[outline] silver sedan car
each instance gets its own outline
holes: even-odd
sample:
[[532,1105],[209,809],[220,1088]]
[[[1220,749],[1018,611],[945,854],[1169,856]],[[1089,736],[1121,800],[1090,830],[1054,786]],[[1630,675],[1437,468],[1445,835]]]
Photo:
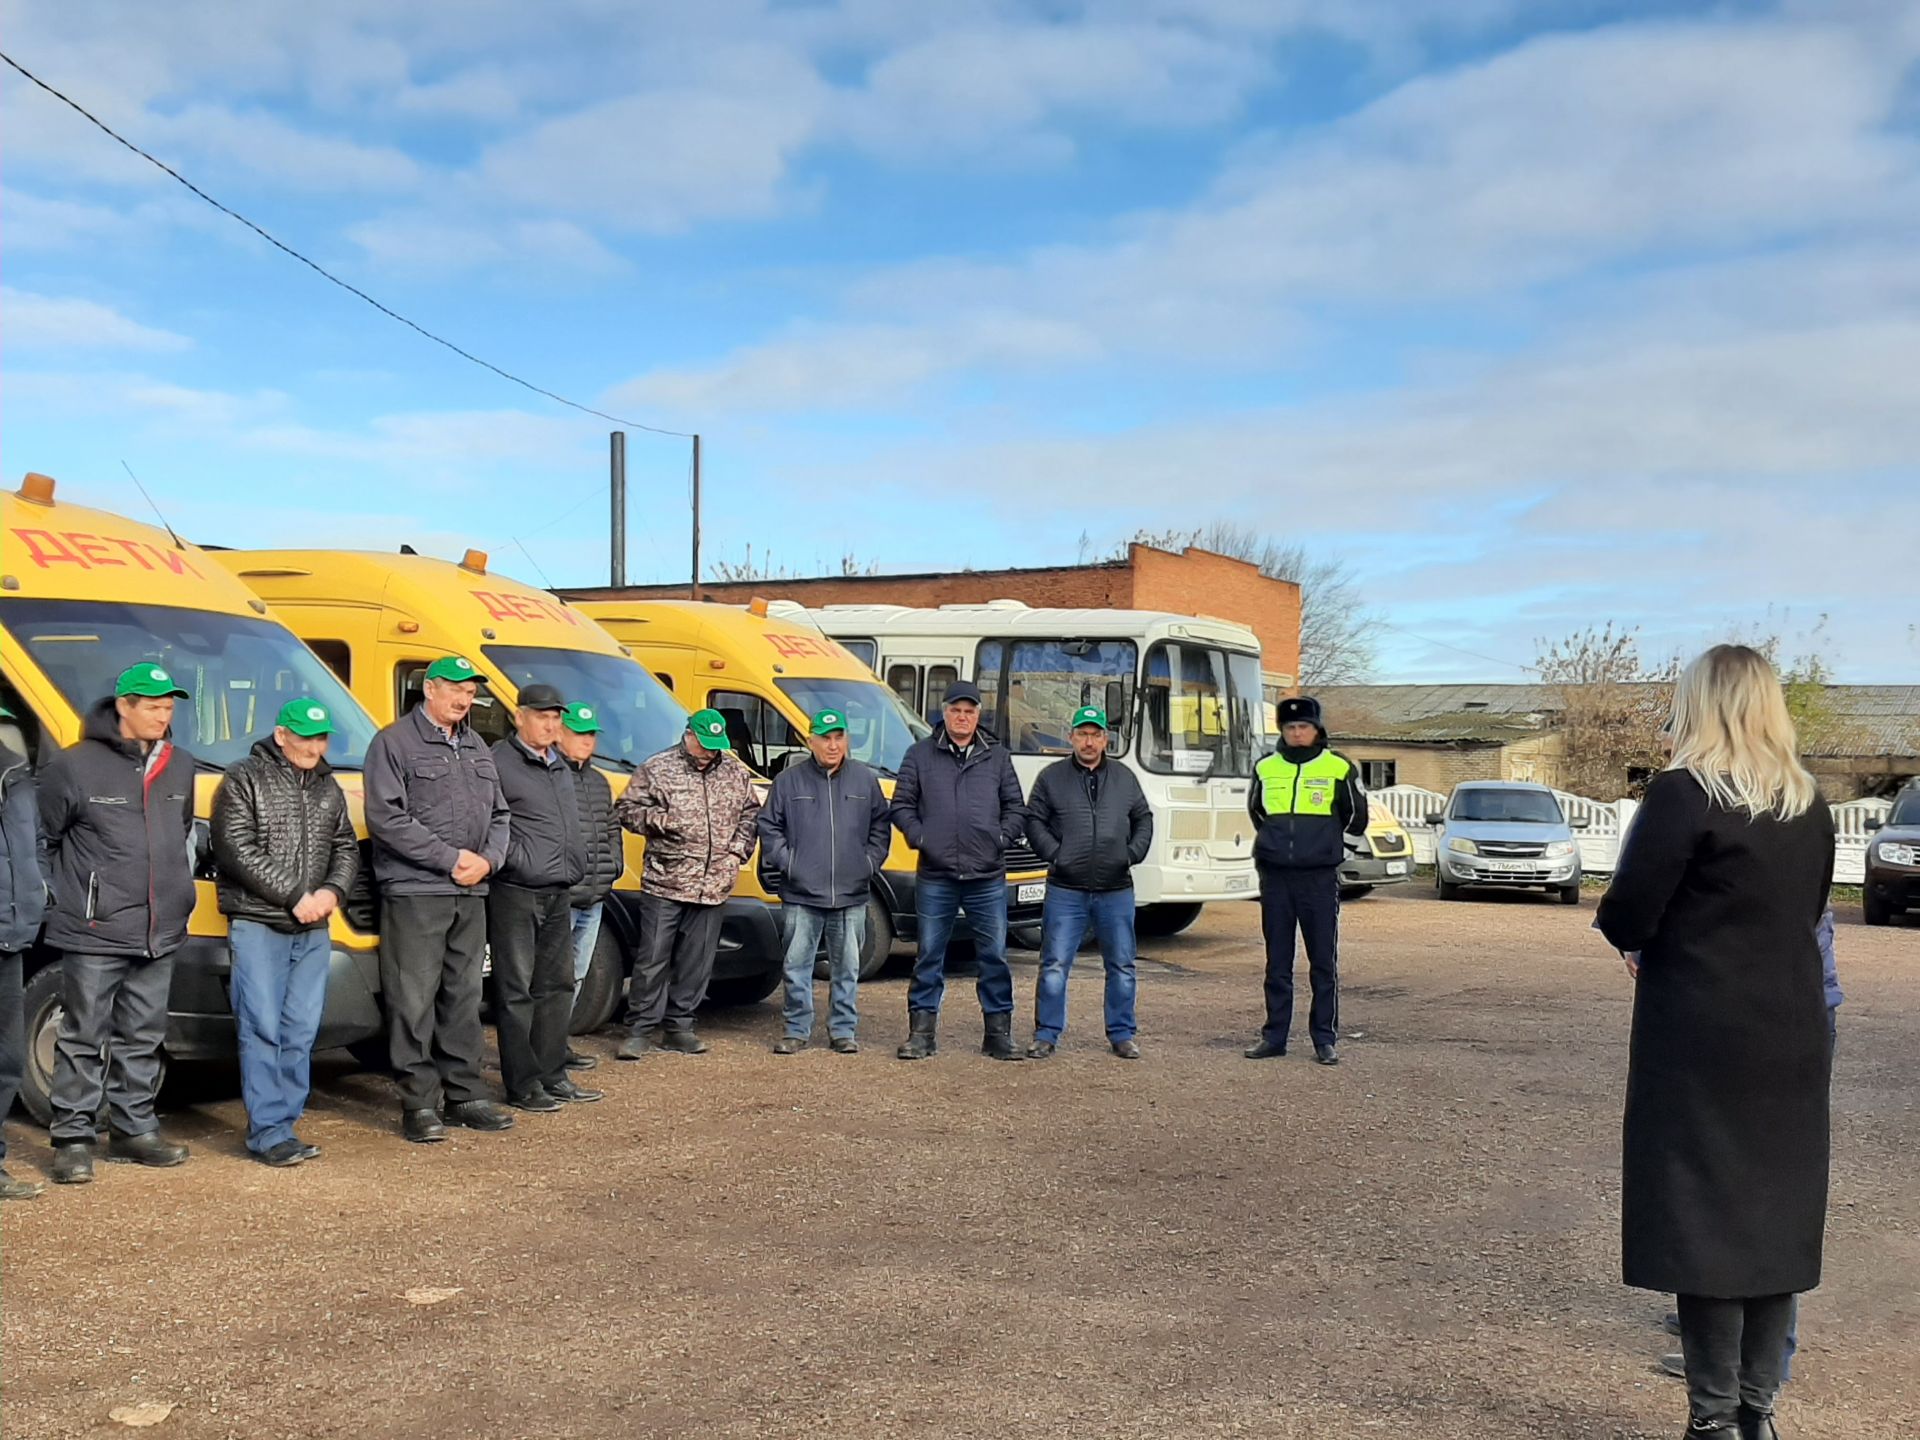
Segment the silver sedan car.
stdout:
[[1471,781],[1455,786],[1445,812],[1426,817],[1434,832],[1436,886],[1442,899],[1459,899],[1466,887],[1537,889],[1557,893],[1563,904],[1578,905],[1581,897],[1581,859],[1574,832],[1587,826],[1585,819],[1570,822],[1550,788],[1529,782]]

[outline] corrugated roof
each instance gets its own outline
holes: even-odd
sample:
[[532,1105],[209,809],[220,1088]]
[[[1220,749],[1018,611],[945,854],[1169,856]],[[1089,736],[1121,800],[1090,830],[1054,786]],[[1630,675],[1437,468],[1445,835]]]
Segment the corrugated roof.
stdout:
[[[1546,724],[1563,704],[1558,686],[1542,684],[1358,685],[1325,687],[1315,692],[1322,704],[1330,731],[1337,737],[1429,743],[1522,734]],[[1920,685],[1835,685],[1827,687],[1827,716],[1817,735],[1808,738],[1807,754],[1830,758],[1920,755]],[[1436,722],[1423,732],[1422,722]]]

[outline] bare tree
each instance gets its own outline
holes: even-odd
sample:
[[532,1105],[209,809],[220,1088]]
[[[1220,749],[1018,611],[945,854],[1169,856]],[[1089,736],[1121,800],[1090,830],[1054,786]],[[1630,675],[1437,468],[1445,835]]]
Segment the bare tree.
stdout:
[[1559,704],[1554,724],[1564,739],[1564,789],[1597,800],[1610,801],[1635,791],[1666,762],[1659,732],[1669,711],[1677,665],[1671,660],[1649,666],[1641,659],[1636,630],[1620,628],[1609,622],[1577,632],[1558,642],[1538,641],[1536,667],[1541,681],[1557,688]]
[[1132,541],[1173,551],[1192,546],[1252,563],[1265,575],[1300,585],[1302,602],[1301,643],[1298,682],[1304,689],[1321,685],[1363,683],[1374,678],[1379,620],[1365,608],[1358,576],[1341,556],[1315,554],[1299,542],[1282,542],[1237,522],[1220,519],[1190,530],[1139,531]]
[[[745,548],[745,557],[743,561],[715,560],[709,566],[709,579],[716,583],[740,583],[765,580],[809,579],[785,564],[776,565],[773,561],[771,548],[767,549],[756,564],[750,542]],[[878,574],[880,570],[878,562],[861,562],[853,551],[847,550],[840,558],[836,575],[847,577]]]

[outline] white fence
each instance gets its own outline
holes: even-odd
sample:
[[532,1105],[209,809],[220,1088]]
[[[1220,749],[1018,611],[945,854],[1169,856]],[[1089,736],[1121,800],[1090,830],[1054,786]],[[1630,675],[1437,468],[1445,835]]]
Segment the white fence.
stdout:
[[[1588,829],[1575,832],[1581,850],[1583,869],[1589,874],[1610,874],[1616,865],[1621,845],[1639,803],[1630,798],[1608,803],[1556,791],[1556,795],[1569,818],[1589,820]],[[1866,851],[1871,835],[1868,826],[1873,820],[1885,820],[1892,803],[1883,799],[1862,799],[1832,806],[1836,832],[1835,883],[1862,884]],[[1416,863],[1430,866],[1434,859],[1434,837],[1425,817],[1445,810],[1448,797],[1415,786],[1395,786],[1369,793],[1369,800],[1390,810],[1411,835]]]

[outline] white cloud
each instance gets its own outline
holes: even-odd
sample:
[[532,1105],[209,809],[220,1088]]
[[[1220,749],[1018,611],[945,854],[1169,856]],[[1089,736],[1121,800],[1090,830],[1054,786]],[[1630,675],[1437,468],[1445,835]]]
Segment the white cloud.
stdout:
[[556,272],[574,276],[614,276],[630,268],[625,261],[578,224],[556,219],[455,220],[428,213],[404,213],[350,225],[345,234],[375,264],[396,269],[448,274],[493,267],[538,267],[542,275]]
[[0,332],[9,346],[37,350],[99,350],[176,351],[190,348],[193,342],[186,336],[140,324],[106,304],[75,297],[54,297],[8,288],[0,289]]

